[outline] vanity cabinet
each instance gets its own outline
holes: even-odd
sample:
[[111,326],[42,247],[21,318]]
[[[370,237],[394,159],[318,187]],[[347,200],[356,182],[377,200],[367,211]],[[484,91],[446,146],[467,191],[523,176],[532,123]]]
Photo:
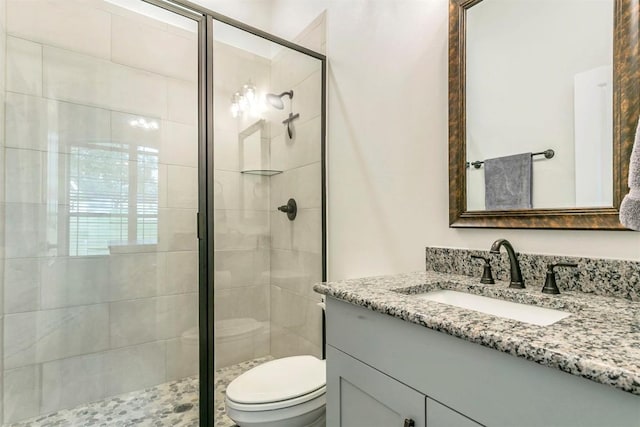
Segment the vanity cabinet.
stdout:
[[328,424],[343,427],[460,427],[480,427],[481,425],[383,373],[330,346],[327,350],[327,357],[331,362],[328,366],[328,386],[330,390],[337,390],[337,393],[329,393],[329,405],[340,408],[339,421]]
[[427,427],[481,427],[481,425],[472,420],[441,404],[432,399],[428,398],[426,400],[426,411]]
[[358,306],[329,297],[327,303],[327,426],[338,427],[382,426],[387,427],[404,426],[404,419],[412,419],[416,426],[441,427],[503,426],[507,427],[572,426],[640,427],[640,397],[626,392],[520,358]]
[[332,361],[328,368],[328,387],[338,393],[328,395],[328,399],[332,400],[331,405],[340,407],[339,423],[328,422],[327,425],[346,427],[401,427],[405,426],[426,427],[425,412],[425,396],[413,389],[330,346],[327,350],[327,358]]

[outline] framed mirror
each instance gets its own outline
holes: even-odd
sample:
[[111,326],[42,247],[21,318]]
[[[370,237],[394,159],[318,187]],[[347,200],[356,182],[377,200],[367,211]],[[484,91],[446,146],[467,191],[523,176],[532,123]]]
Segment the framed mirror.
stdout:
[[618,219],[619,205],[627,191],[628,164],[640,112],[639,0],[449,0],[449,218],[451,227],[592,229],[624,230]]

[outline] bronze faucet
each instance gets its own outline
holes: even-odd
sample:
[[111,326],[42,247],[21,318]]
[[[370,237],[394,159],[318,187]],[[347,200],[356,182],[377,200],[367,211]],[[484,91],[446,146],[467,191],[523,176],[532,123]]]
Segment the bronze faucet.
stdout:
[[504,239],[497,239],[492,245],[490,249],[491,254],[500,254],[500,249],[503,245],[507,252],[509,257],[510,267],[510,283],[509,288],[520,289],[524,289],[525,286],[517,256],[512,246],[508,240]]

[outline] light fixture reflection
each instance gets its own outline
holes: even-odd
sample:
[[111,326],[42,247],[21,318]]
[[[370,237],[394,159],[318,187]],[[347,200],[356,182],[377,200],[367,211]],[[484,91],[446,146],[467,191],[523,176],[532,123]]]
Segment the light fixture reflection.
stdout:
[[147,130],[155,130],[159,129],[159,124],[157,121],[153,120],[148,121],[144,118],[140,117],[141,118],[130,120],[129,122],[130,126]]
[[248,114],[252,117],[259,117],[264,110],[264,106],[262,100],[258,95],[256,87],[250,81],[243,85],[241,89],[235,93],[231,98],[231,105],[230,110],[233,117],[236,118]]

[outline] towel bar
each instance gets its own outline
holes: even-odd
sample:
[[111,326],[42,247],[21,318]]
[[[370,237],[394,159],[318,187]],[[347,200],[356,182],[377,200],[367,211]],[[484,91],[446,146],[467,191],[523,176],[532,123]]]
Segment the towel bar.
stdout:
[[[543,155],[546,159],[550,159],[554,157],[555,153],[556,152],[552,149],[548,149],[540,152],[532,153],[532,156]],[[466,162],[466,166],[468,169],[471,165],[472,166],[476,169],[482,168],[481,167],[483,163],[484,165],[484,161],[475,161],[473,162]]]

